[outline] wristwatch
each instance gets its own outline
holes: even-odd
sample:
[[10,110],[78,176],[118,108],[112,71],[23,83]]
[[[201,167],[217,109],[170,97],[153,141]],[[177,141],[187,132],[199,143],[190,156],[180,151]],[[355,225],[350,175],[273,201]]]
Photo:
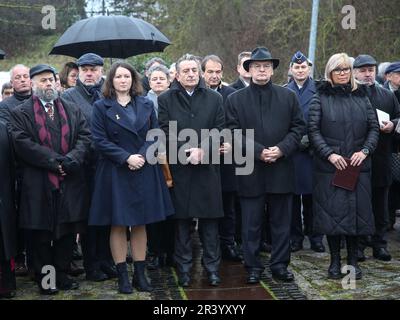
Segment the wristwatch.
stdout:
[[368,148],[364,148],[360,151],[367,157],[368,157],[370,153],[369,149]]

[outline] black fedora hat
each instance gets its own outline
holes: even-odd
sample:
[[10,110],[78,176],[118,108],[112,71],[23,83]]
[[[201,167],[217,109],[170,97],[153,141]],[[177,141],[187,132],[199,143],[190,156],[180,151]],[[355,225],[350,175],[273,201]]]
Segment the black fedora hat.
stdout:
[[243,68],[247,71],[249,71],[249,67],[251,62],[258,61],[272,61],[273,65],[273,69],[277,68],[279,64],[279,59],[277,59],[273,58],[271,54],[267,48],[263,47],[256,47],[252,52],[250,59],[245,61],[243,64]]

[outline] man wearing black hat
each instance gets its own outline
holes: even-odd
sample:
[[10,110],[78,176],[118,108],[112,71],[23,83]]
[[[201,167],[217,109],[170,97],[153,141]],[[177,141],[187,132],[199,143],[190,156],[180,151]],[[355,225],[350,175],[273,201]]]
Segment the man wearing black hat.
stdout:
[[[75,87],[66,90],[62,96],[67,99],[75,103],[83,112],[88,123],[90,124],[92,115],[93,105],[97,100],[103,98],[101,91],[104,80],[102,77],[104,61],[99,55],[92,53],[86,53],[79,58],[76,62],[79,68],[78,79]],[[84,263],[83,264],[85,271],[87,280],[97,282],[106,280],[117,276],[116,270],[111,255],[109,243],[110,228],[106,227],[88,226],[86,232],[80,236]],[[92,144],[90,153],[85,165],[85,172],[88,185],[92,194],[97,159],[97,155]]]
[[[357,82],[367,86],[367,94],[373,107],[377,110],[383,111],[389,115],[390,121],[380,121],[380,132],[378,145],[372,157],[372,199],[373,211],[375,219],[375,233],[372,237],[373,256],[377,259],[385,261],[391,261],[391,256],[387,250],[386,232],[389,225],[388,198],[389,188],[392,182],[391,171],[391,166],[392,140],[395,126],[397,125],[400,115],[400,109],[399,104],[394,94],[376,84],[376,77],[377,63],[375,59],[369,55],[362,54],[358,56],[353,63],[354,73]],[[365,261],[364,251],[366,244],[365,239],[361,239],[359,247],[358,261]]]
[[[308,236],[310,241],[311,249],[316,252],[324,252],[325,248],[322,242],[323,235],[313,234],[312,229],[312,160],[310,152],[306,127],[301,141],[300,150],[293,155],[295,170],[295,194],[293,200],[292,227],[291,228],[291,252],[300,251],[303,247],[304,234]],[[313,96],[316,92],[314,81],[310,76],[310,68],[312,64],[302,52],[298,51],[293,55],[290,65],[290,69],[293,79],[286,87],[295,92],[299,100],[304,119],[308,119],[309,104]],[[302,214],[304,218],[304,233],[303,232]]]
[[[31,68],[30,72],[33,94],[31,98],[12,110],[10,116],[11,132],[17,157],[21,160],[23,175],[23,182],[21,190],[20,213],[20,227],[31,230],[34,269],[36,280],[42,294],[55,294],[59,290],[77,289],[78,284],[66,275],[72,258],[72,251],[75,232],[80,232],[87,215],[88,205],[88,192],[86,183],[83,177],[83,164],[90,142],[90,133],[85,119],[82,112],[73,104],[59,97],[55,87],[55,71],[51,66],[41,64]],[[43,266],[54,266],[56,273],[56,287],[46,287],[42,280],[45,275],[43,271]]]
[[396,97],[400,103],[400,61],[398,61],[390,64],[385,71],[385,73],[387,80],[385,84],[384,83],[384,87],[395,93]]
[[264,268],[258,256],[259,253],[262,219],[266,202],[270,218],[272,245],[270,268],[274,278],[283,281],[293,281],[293,274],[287,270],[290,260],[290,234],[292,207],[292,194],[295,188],[294,173],[294,168],[292,156],[299,146],[305,127],[303,116],[295,93],[289,89],[272,84],[271,77],[275,69],[279,64],[279,60],[272,57],[270,52],[265,47],[259,47],[252,51],[251,59],[245,61],[243,66],[252,76],[250,86],[231,94],[227,100],[227,124],[230,129],[253,130],[255,137],[246,136],[242,145],[236,141],[234,148],[244,148],[254,146],[254,154],[246,154],[254,163],[254,170],[249,175],[238,175],[238,190],[242,211],[242,245],[245,264],[248,274],[247,282],[252,284],[259,282],[261,274]]

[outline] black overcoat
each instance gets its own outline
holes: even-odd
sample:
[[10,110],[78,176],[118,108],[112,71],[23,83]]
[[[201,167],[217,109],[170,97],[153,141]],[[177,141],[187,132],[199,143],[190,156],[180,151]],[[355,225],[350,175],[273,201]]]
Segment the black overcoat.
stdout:
[[[165,133],[169,142],[167,152],[170,160],[174,153],[171,142],[177,142],[176,135],[169,135],[170,121],[177,121],[177,133],[185,129],[193,129],[197,134],[198,138],[192,147],[200,147],[201,129],[213,129],[222,130],[224,126],[225,122],[222,96],[213,90],[206,88],[204,80],[200,80],[199,84],[195,89],[193,95],[189,96],[184,88],[175,80],[170,89],[158,97],[159,111],[158,116],[160,127]],[[171,190],[172,197],[176,215],[174,217],[179,219],[194,218],[218,218],[223,216],[222,195],[221,189],[220,168],[218,164],[207,164],[203,163],[198,165],[186,164],[182,164],[178,162],[178,164],[170,164],[171,173],[174,181],[174,186]],[[178,151],[186,142],[184,141],[178,141]],[[219,141],[214,147],[219,148]]]
[[[254,154],[247,154],[247,159],[254,162],[254,169],[250,175],[237,175],[239,195],[245,197],[255,197],[267,193],[274,193],[281,194],[294,192],[295,187],[294,172],[294,166],[292,156],[298,147],[305,128],[305,122],[296,95],[292,90],[275,85],[270,81],[264,86],[260,86],[253,83],[248,87],[231,94],[227,100],[227,125],[231,130],[240,129],[244,130],[249,129],[254,129]],[[259,158],[264,148],[278,146],[284,155],[274,163],[268,164]],[[238,147],[236,141],[234,148]]]
[[54,168],[53,161],[60,155],[41,144],[34,118],[33,99],[31,98],[11,111],[11,130],[15,151],[21,165],[22,175],[21,198],[19,211],[21,228],[53,231],[56,224],[79,222],[85,220],[88,214],[89,199],[88,188],[85,179],[82,165],[87,154],[90,142],[90,134],[88,125],[82,112],[77,106],[68,101],[61,99],[67,115],[70,130],[69,151],[67,155],[77,161],[81,166],[77,172],[66,176],[60,186],[61,196],[60,194],[58,217],[54,216],[51,186],[48,177],[48,171]]
[[329,82],[324,81],[317,84],[317,92],[310,104],[308,126],[309,138],[314,153],[313,192],[313,225],[315,233],[330,235],[368,235],[374,233],[374,221],[371,200],[371,157],[367,157],[362,164],[361,170],[355,190],[349,191],[332,185],[332,180],[336,170],[334,166],[328,161],[328,157],[333,153],[349,158],[356,152],[360,151],[364,148],[368,148],[372,154],[377,145],[379,136],[379,129],[376,115],[363,87],[352,92],[350,85],[333,87]]
[[16,242],[17,244],[16,229],[17,225],[16,218],[14,192],[15,184],[14,167],[11,144],[8,132],[5,124],[0,121],[0,170],[1,174],[0,185],[0,222],[1,236],[0,243],[3,247],[0,251],[4,250],[4,255],[6,260],[9,260],[16,255]]

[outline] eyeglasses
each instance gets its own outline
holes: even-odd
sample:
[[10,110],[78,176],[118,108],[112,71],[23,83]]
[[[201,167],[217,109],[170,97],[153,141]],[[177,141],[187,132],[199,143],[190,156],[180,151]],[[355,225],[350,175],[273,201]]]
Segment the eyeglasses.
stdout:
[[344,74],[346,74],[350,73],[351,69],[352,68],[347,67],[349,68],[337,68],[331,71],[336,75],[340,75],[343,71]]

